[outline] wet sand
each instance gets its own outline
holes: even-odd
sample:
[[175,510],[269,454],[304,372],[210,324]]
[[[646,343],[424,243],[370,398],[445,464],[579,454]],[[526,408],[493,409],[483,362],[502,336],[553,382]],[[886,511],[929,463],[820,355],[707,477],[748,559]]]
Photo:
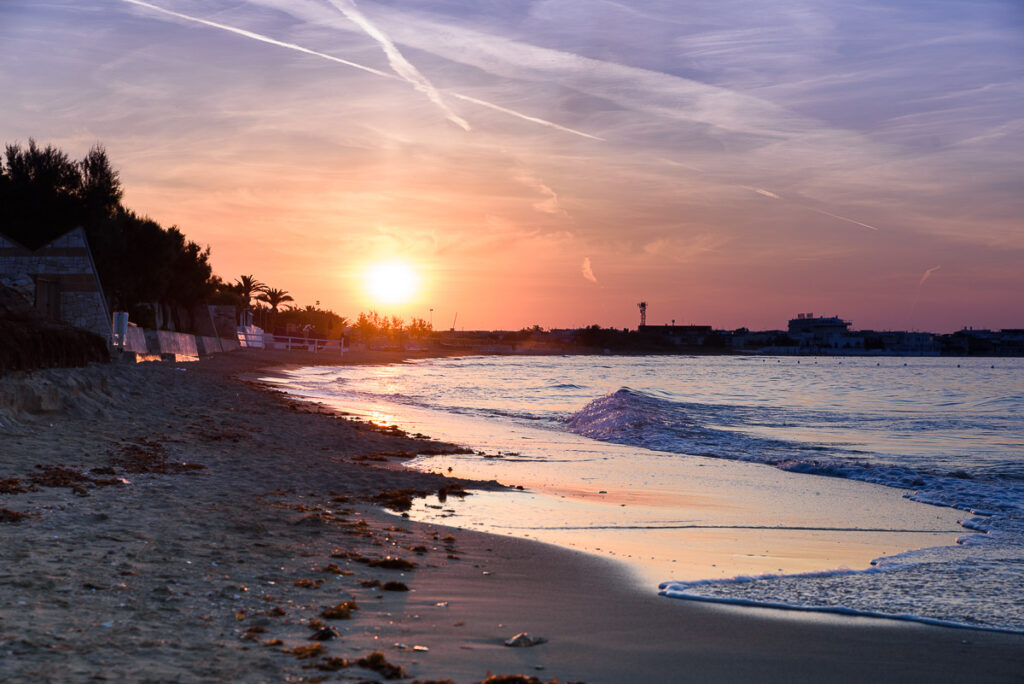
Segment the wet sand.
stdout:
[[[200,363],[97,367],[0,377],[0,507],[29,517],[0,524],[0,680],[76,681],[376,681],[385,675],[352,663],[376,650],[414,679],[477,682],[493,674],[519,673],[562,682],[788,681],[1017,681],[1024,668],[1024,640],[1022,636],[934,627],[874,619],[814,616],[668,600],[642,589],[615,564],[593,556],[527,541],[416,523],[383,512],[372,500],[383,491],[407,488],[431,492],[450,483],[440,476],[401,469],[402,455],[452,447],[374,429],[258,389],[233,377],[270,364],[309,363],[307,354],[238,352]],[[506,648],[502,641],[523,630],[549,641],[531,648]],[[323,611],[355,600],[349,619],[328,619]],[[402,582],[410,591],[386,591],[373,583]],[[309,639],[319,629],[338,636],[324,642]],[[413,569],[389,568],[395,558],[417,564]],[[378,354],[362,360],[395,360]]]

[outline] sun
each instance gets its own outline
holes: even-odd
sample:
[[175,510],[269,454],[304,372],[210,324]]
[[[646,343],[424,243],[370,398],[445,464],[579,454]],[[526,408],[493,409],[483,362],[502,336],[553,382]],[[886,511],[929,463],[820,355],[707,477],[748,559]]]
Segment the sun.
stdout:
[[365,285],[368,293],[375,301],[385,304],[400,304],[408,301],[415,295],[419,285],[419,279],[416,273],[408,264],[397,261],[389,261],[375,264],[369,267],[365,274]]

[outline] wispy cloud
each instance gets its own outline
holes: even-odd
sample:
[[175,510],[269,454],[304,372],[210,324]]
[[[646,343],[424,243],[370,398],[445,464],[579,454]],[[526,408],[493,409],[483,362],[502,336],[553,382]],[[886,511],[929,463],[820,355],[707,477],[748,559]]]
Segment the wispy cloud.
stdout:
[[582,275],[585,279],[597,285],[598,281],[593,271],[591,261],[589,257],[585,257],[582,263],[581,269]]
[[466,131],[472,130],[469,123],[449,108],[434,85],[413,65],[408,61],[388,36],[366,17],[359,9],[353,0],[330,0],[331,4],[372,38],[380,44],[392,68],[400,77],[408,82],[421,92],[443,112],[448,119]]
[[936,266],[926,270],[919,282],[918,287],[921,287],[929,278],[936,271],[940,270],[941,266]]
[[[278,40],[266,35],[163,8],[141,0],[122,0],[122,2],[150,9],[168,16],[222,30],[262,42],[324,59],[351,67],[381,77],[398,80],[399,77],[381,70],[301,46],[297,44]],[[542,118],[530,115],[490,102],[451,91],[450,96],[524,120],[582,137],[597,140],[601,138]],[[438,101],[446,112],[456,117],[453,121],[468,130],[468,123],[451,113],[438,96]],[[432,93],[439,94],[435,88]],[[401,80],[408,80],[404,75]]]
[[539,212],[556,215],[568,216],[568,213],[561,207],[558,196],[552,189],[537,177],[527,172],[522,172],[515,177],[517,181],[541,194],[545,199],[531,206]]

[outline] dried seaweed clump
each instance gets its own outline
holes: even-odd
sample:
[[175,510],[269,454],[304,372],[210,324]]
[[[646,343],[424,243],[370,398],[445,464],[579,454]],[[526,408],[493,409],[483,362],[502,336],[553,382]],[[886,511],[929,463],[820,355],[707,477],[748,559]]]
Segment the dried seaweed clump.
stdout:
[[351,619],[351,611],[360,609],[355,600],[350,600],[324,609],[319,615],[325,619],[336,620]]
[[399,570],[405,571],[414,569],[418,566],[415,562],[396,557],[388,556],[382,559],[376,559],[370,560],[366,563],[369,567]]
[[129,473],[138,474],[176,474],[204,470],[206,466],[195,463],[171,461],[163,445],[151,440],[142,439],[138,444],[133,443],[121,446],[119,455],[111,459],[111,464],[120,467]]
[[309,659],[323,654],[325,649],[322,643],[314,643],[316,644],[308,645],[296,646],[290,649],[283,649],[283,652],[293,655],[299,659]]
[[427,495],[431,492],[425,490],[410,488],[403,489],[395,489],[383,491],[372,497],[372,502],[387,508],[400,512],[411,510],[413,497],[422,497]]
[[382,590],[388,591],[405,592],[409,591],[409,587],[405,584],[401,582],[395,581],[389,581],[380,586]]
[[30,487],[23,485],[19,478],[8,478],[6,479],[0,479],[0,494],[15,494],[24,493],[30,491]]
[[399,679],[408,677],[403,667],[389,663],[383,653],[376,651],[364,657],[359,659],[356,663],[359,667],[377,672],[386,679]]
[[41,471],[32,475],[30,480],[37,485],[47,487],[64,487],[69,488],[80,496],[88,496],[88,486],[99,486],[120,485],[124,483],[118,478],[94,478],[72,469],[59,466],[44,465],[35,467]]
[[0,507],[0,523],[17,523],[29,517],[27,514]]

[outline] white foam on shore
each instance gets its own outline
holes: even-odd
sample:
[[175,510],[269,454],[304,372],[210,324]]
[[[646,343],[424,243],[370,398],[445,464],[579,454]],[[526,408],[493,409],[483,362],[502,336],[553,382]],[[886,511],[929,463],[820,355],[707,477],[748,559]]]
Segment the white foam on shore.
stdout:
[[[616,557],[639,569],[665,563],[656,582],[672,576],[688,598],[807,610],[916,618],[920,621],[1016,631],[1024,628],[1024,613],[1013,590],[1024,582],[1024,474],[1019,361],[1007,360],[1005,369],[939,359],[884,361],[791,359],[477,357],[297,376],[292,389],[378,416],[382,421],[489,452],[490,460],[478,454],[424,458],[415,467],[527,486],[526,495],[486,494],[415,513],[449,524],[537,539]],[[861,559],[839,562],[825,551],[803,566],[791,563],[788,548],[807,552],[824,535],[834,535],[831,549],[863,543]],[[912,531],[896,549],[870,551],[870,544]],[[889,507],[899,497],[945,509]],[[910,511],[930,512],[933,524],[907,524]],[[951,520],[967,533],[937,536]],[[892,553],[866,573],[869,559]],[[755,579],[731,582],[741,574]]]

